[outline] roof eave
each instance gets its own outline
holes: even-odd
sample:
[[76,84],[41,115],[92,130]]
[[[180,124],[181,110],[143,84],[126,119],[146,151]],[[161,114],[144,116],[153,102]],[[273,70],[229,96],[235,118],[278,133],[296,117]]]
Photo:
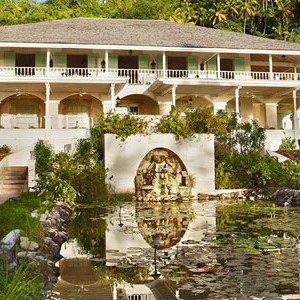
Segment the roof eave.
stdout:
[[207,53],[224,53],[259,54],[266,54],[266,50],[268,54],[281,55],[283,54],[288,55],[300,55],[300,50],[293,50],[275,49],[277,50],[269,49],[254,49],[224,48],[201,48],[197,47],[193,48],[192,47],[152,46],[128,45],[109,45],[87,44],[49,43],[38,43],[4,42],[0,42],[0,47],[2,48],[6,47],[15,48],[36,48],[49,49],[47,48],[56,49],[69,48],[76,49],[111,50],[126,50],[130,47],[131,50],[142,51],[151,51],[160,52],[169,51],[176,52]]

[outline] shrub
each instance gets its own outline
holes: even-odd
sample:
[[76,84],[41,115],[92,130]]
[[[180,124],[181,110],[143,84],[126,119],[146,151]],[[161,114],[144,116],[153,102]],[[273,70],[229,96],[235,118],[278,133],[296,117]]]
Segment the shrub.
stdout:
[[279,147],[279,150],[284,150],[288,151],[296,149],[296,140],[291,138],[292,137],[287,137],[289,138],[285,138],[281,140],[281,143]]
[[11,152],[11,148],[7,145],[5,144],[1,146],[0,147],[0,153],[6,154]]

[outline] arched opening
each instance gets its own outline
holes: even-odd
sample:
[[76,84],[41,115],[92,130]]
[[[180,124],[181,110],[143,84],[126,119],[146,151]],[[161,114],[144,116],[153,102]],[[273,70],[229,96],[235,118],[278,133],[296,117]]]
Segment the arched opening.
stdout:
[[277,110],[277,115],[278,129],[291,130],[293,129],[293,105],[291,100],[289,99],[284,99],[278,103]]
[[212,103],[209,101],[199,96],[195,96],[189,95],[190,96],[185,96],[180,98],[176,100],[176,108],[181,111],[185,111],[186,109],[190,107],[195,108],[207,106],[212,106]]
[[43,100],[36,96],[29,94],[24,94],[18,93],[5,99],[1,103],[0,109],[1,119],[1,127],[6,128],[20,128],[24,129],[33,128],[44,128],[45,105]]
[[189,197],[191,193],[192,181],[182,160],[171,150],[163,148],[157,148],[150,151],[144,158],[139,165],[135,179],[135,184],[136,196],[139,201],[174,201]]
[[135,94],[136,95],[130,95],[125,97],[121,99],[119,106],[120,107],[126,107],[128,112],[139,115],[158,115],[159,113],[159,108],[157,102],[149,97],[148,96]]
[[99,100],[92,96],[88,94],[83,93],[79,93],[68,97],[62,100],[59,105],[60,128],[89,128],[93,126],[97,113],[102,112],[103,110],[102,104]]

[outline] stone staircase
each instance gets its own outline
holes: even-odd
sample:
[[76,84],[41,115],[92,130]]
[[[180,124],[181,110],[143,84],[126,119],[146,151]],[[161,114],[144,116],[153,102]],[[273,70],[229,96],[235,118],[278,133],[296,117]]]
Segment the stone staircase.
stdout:
[[7,195],[16,196],[20,194],[21,192],[29,190],[28,189],[28,167],[21,167],[15,166],[13,167],[5,167],[0,170],[0,194],[3,195]]

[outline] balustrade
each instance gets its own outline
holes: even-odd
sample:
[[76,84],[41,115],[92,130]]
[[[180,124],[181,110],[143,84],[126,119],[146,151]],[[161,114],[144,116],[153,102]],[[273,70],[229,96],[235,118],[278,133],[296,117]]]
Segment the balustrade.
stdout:
[[108,70],[101,68],[58,68],[54,67],[50,68],[34,67],[0,67],[0,80],[11,79],[15,78],[19,80],[23,78],[25,82],[28,78],[32,78],[48,80],[57,80],[62,81],[68,78],[79,78],[83,81],[87,81],[90,79],[110,79],[125,78],[129,84],[138,85],[149,85],[160,78],[172,78],[200,80],[213,80],[211,79],[221,80],[286,80],[285,81],[300,80],[300,73],[266,72],[234,71],[215,71],[208,70],[204,71],[200,70],[172,70],[152,69],[108,69]]

